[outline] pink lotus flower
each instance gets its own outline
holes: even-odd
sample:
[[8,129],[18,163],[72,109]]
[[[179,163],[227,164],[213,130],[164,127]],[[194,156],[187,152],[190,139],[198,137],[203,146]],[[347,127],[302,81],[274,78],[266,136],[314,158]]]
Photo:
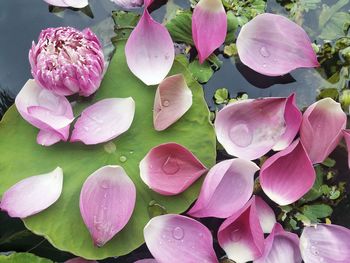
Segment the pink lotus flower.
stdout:
[[254,184],[254,174],[260,169],[257,165],[250,161],[239,159],[232,159],[220,162],[211,168],[204,181],[198,198],[194,206],[190,210],[188,214],[195,217],[210,217],[227,218],[242,208],[250,198],[253,192]]
[[298,25],[283,16],[266,13],[257,16],[249,22],[243,26],[237,39],[237,48],[239,56],[243,64],[260,73],[269,76],[274,76],[283,75],[297,68],[304,67],[319,67],[316,55],[311,45],[311,41],[305,31]]
[[343,130],[343,135],[347,146],[348,154],[348,165],[350,169],[350,130]]
[[204,173],[207,171],[206,167],[185,147],[176,143],[165,143],[152,148],[142,160],[140,163],[140,176],[144,183],[153,190],[163,195],[176,195],[184,191]]
[[304,113],[300,130],[300,134],[301,140],[313,164],[314,163],[319,163],[323,162],[336,147],[343,136],[342,131],[346,126],[347,118],[341,107],[341,105],[330,98],[326,98],[316,102],[308,107]]
[[336,225],[318,224],[319,225],[309,226],[305,227],[302,234],[300,238],[300,248],[303,259],[305,263],[349,263],[350,255],[350,230],[344,227]]
[[289,147],[282,151],[277,153],[265,161],[261,169],[260,176],[260,181],[262,189],[269,198],[280,205],[288,205],[298,200],[311,189],[316,178],[315,171],[309,158],[300,140],[295,140]]
[[192,19],[192,32],[193,40],[197,49],[200,63],[202,63],[210,56],[213,51],[221,46],[224,42],[226,37],[227,31],[227,18],[226,13],[221,0],[200,0],[194,9]]
[[17,183],[10,188],[3,194],[0,205],[0,209],[7,212],[11,218],[12,217],[25,218],[38,213],[46,209],[56,202],[61,195],[63,182],[63,170],[58,166],[56,169],[48,173],[29,177],[22,180]]
[[46,2],[51,5],[61,7],[69,7],[78,8],[82,8],[88,5],[88,0],[43,0]]
[[49,146],[62,140],[67,142],[69,134],[69,128],[70,124],[74,119],[72,108],[68,100],[63,96],[59,96],[48,90],[42,88],[33,80],[28,80],[27,82],[17,96],[15,102],[16,107],[21,116],[28,122],[34,126],[40,129],[40,131],[37,137],[37,142],[42,145]]
[[110,0],[122,8],[126,9],[130,9],[137,8],[142,6],[144,2],[143,0]]
[[301,113],[295,104],[295,99],[294,94],[286,98],[265,98],[241,101],[230,104],[224,108],[217,114],[215,122],[215,129],[218,140],[229,154],[236,156],[243,159],[251,160],[259,158],[271,150],[281,150],[286,148],[293,140],[299,129],[302,117]]
[[37,45],[33,42],[32,47],[29,53],[29,58],[32,74],[35,80],[44,88],[50,90],[59,95],[71,95],[77,93],[83,96],[88,96],[92,94],[99,88],[104,68],[104,58],[101,45],[95,34],[89,29],[79,31],[70,27],[60,27],[56,28],[49,28],[41,32]]
[[80,210],[83,220],[89,231],[93,239],[95,245],[101,247],[123,229],[128,222],[133,212],[136,200],[136,190],[135,186],[122,167],[109,165],[102,167],[89,176],[86,181],[85,181],[80,194]]
[[168,214],[166,215],[158,216],[151,219],[144,229],[144,236],[146,244],[151,253],[157,262],[162,263],[192,263],[196,262],[207,263],[218,263],[213,247],[213,242],[211,233],[205,226],[191,218],[179,215]]

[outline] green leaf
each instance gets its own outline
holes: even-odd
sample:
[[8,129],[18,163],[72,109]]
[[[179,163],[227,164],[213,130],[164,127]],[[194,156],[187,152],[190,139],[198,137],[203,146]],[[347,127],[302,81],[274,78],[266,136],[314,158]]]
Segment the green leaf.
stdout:
[[176,14],[176,16],[167,23],[166,26],[174,42],[176,42],[185,43],[190,45],[194,45],[192,38],[192,31],[191,27],[192,19],[192,13],[189,11],[185,11],[179,10]]
[[[134,120],[130,129],[125,133],[109,143],[93,146],[87,146],[80,143],[62,143],[49,147],[42,147],[36,143],[37,130],[21,118],[15,107],[11,107],[0,123],[0,169],[1,173],[0,182],[0,195],[11,186],[20,180],[29,176],[44,173],[60,165],[64,172],[64,183],[62,195],[56,203],[46,210],[24,220],[26,227],[36,234],[45,236],[56,248],[89,259],[99,259],[126,254],[140,246],[143,242],[143,229],[150,218],[148,211],[149,203],[153,200],[169,213],[183,213],[197,197],[202,180],[198,181],[181,195],[168,197],[159,195],[148,188],[141,180],[139,174],[139,162],[152,147],[167,142],[177,142],[191,150],[208,168],[215,164],[216,152],[216,140],[213,127],[209,120],[209,111],[205,102],[202,88],[181,63],[175,61],[170,75],[183,73],[187,82],[193,94],[193,105],[184,116],[167,130],[160,132],[155,131],[153,127],[153,105],[156,87],[149,87],[145,85],[131,73],[127,66],[124,53],[125,41],[121,41],[117,43],[116,51],[101,85],[93,100],[85,103],[78,102],[74,109],[76,116],[87,106],[101,99],[115,97],[133,97],[136,103],[136,110]],[[137,200],[133,215],[126,227],[104,246],[100,248],[94,247],[88,231],[82,220],[79,209],[79,197],[81,188],[88,175],[105,165],[121,165],[136,185],[137,191]],[[120,161],[121,156],[126,158],[125,162]]]
[[339,0],[339,1],[330,7],[326,5],[324,5],[319,17],[319,28],[322,29],[334,16],[334,15],[346,5],[349,3],[349,0]]
[[338,12],[332,16],[325,26],[323,27],[320,35],[319,38],[329,40],[333,40],[340,37],[346,36],[348,31],[348,28],[350,24],[350,14],[348,13],[342,12]]
[[319,222],[319,219],[325,218],[330,216],[332,214],[333,210],[329,205],[323,204],[315,204],[311,205],[304,205],[301,209],[301,210],[305,216],[309,218],[313,223],[315,223]]
[[321,90],[319,95],[317,97],[318,101],[319,100],[326,98],[332,98],[334,100],[338,100],[339,96],[339,93],[337,89],[335,88],[328,88]]
[[0,262],[3,263],[7,263],[5,262],[12,263],[53,263],[51,260],[42,258],[30,253],[14,253],[7,256],[5,255],[0,255]]
[[327,166],[325,167],[331,168],[335,166],[336,162],[334,159],[328,158],[326,160],[322,162],[322,165]]
[[223,104],[228,102],[229,96],[228,90],[225,88],[220,88],[222,89],[218,89],[215,91],[214,98],[216,104]]
[[226,44],[230,44],[234,42],[236,37],[235,38],[235,33],[239,26],[240,22],[238,18],[235,15],[233,11],[228,11],[227,14],[227,33],[225,41]]
[[201,83],[206,83],[212,76],[214,72],[214,71],[211,67],[210,63],[208,61],[204,61],[201,65],[198,60],[195,60],[189,64],[188,69],[196,80]]
[[140,15],[137,14],[132,12],[118,11],[113,11],[112,13],[112,17],[114,21],[115,25],[115,31],[116,35],[112,40],[115,44],[118,40],[127,39],[132,31],[139,21]]

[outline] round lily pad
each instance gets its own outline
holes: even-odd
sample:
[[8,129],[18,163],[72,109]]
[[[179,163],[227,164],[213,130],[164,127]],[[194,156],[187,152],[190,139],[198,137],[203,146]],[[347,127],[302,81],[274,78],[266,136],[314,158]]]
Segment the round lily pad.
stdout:
[[51,260],[39,257],[34,255],[35,254],[27,253],[14,253],[12,254],[7,256],[5,255],[0,255],[0,262],[7,263],[5,262],[12,263],[21,263],[25,262],[36,263],[53,263]]

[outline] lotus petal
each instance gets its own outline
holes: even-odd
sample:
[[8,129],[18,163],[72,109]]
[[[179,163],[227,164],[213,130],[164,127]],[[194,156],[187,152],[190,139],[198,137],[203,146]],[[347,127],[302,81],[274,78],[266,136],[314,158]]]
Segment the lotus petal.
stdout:
[[85,109],[81,114],[81,116],[74,125],[74,129],[70,140],[73,142],[80,141],[87,145],[98,144],[114,139],[129,129],[133,121],[135,110],[135,101],[130,97],[128,98],[112,98],[99,101]]
[[82,8],[88,5],[88,0],[43,0],[46,2],[51,5],[61,7],[69,7],[78,8]]
[[257,213],[255,203],[255,198],[253,197],[242,209],[224,221],[220,227],[218,233],[218,240],[220,245],[224,250],[229,258],[238,263],[240,263],[254,260],[261,257],[264,250],[264,236]]
[[153,115],[153,120],[154,126],[157,131],[161,131],[164,130],[174,123],[179,119],[188,111],[192,104],[192,92],[188,87],[184,77],[181,73],[173,76],[168,77],[161,82],[156,92],[154,104]]
[[87,260],[83,258],[77,257],[75,258],[70,259],[66,261],[64,262],[66,263],[98,263],[97,261]]
[[200,0],[194,9],[192,19],[192,32],[193,40],[197,49],[200,63],[202,63],[218,48],[224,43],[226,37],[227,31],[227,19],[226,12],[221,1],[222,0]]
[[144,2],[143,0],[110,0],[122,8],[126,9],[130,9],[137,8],[142,6]]
[[215,129],[218,141],[220,142],[228,153],[243,159],[251,160],[259,158],[275,147],[280,150],[286,147],[291,143],[298,131],[301,120],[301,114],[294,102],[294,94],[287,98],[266,98],[250,100],[245,100],[233,103],[225,107],[217,114],[215,122]]
[[153,190],[163,195],[175,195],[184,191],[204,173],[207,171],[207,168],[185,147],[176,143],[165,143],[152,148],[142,160],[140,163],[140,176],[144,183]]
[[156,263],[158,262],[154,259],[141,259],[143,260],[139,260],[133,263]]
[[317,224],[319,225],[305,227],[302,234],[300,238],[300,248],[303,259],[305,263],[349,263],[350,255],[350,230],[341,226],[335,225]]
[[56,132],[54,131],[50,131],[40,130],[37,136],[37,143],[43,146],[50,146],[60,141],[61,139],[60,135]]
[[284,230],[280,224],[276,223],[271,233],[265,241],[265,249],[262,257],[254,261],[254,263],[301,263],[302,260],[299,248],[299,239],[297,235],[289,232],[284,231]]
[[242,208],[250,198],[253,192],[254,184],[254,174],[260,169],[257,165],[250,161],[239,159],[232,159],[220,162],[211,168],[204,181],[198,198],[194,206],[190,210],[188,214],[194,217],[210,217],[227,218]]
[[265,161],[261,169],[260,176],[260,183],[263,190],[268,197],[279,205],[288,205],[298,200],[311,189],[316,178],[315,170],[300,140],[299,139],[294,142],[286,149],[277,153]]
[[143,14],[135,29],[131,33],[125,47],[125,53],[128,66],[134,75],[147,85],[155,85],[160,83],[166,76],[169,72],[172,66],[174,60],[175,52],[173,43],[169,33],[165,27],[159,23],[153,20],[146,7]]
[[344,128],[345,130],[347,118],[341,107],[341,105],[330,98],[325,98],[320,100],[309,106],[307,110],[304,113],[300,130],[300,134],[301,140],[313,164],[314,163],[319,163],[323,162],[336,147],[343,136],[342,131]]
[[80,195],[80,210],[83,220],[91,235],[95,245],[101,247],[123,229],[128,222],[133,212],[136,200],[136,190],[135,186],[122,167],[109,165],[99,169],[89,176],[83,185]]
[[274,212],[271,208],[261,197],[257,196],[255,196],[255,202],[257,214],[260,222],[261,227],[264,233],[271,233],[272,230],[276,222],[276,218]]
[[211,233],[205,226],[193,219],[179,215],[168,214],[155,217],[151,219],[144,229],[144,234],[146,245],[158,263],[190,263],[195,262],[218,263],[213,247],[213,242]]
[[[34,80],[30,79],[26,83],[15,99],[15,104],[21,116],[28,122],[42,131],[37,137],[42,137],[44,132],[47,134],[55,134],[56,139],[51,141],[52,143],[60,140],[67,141],[69,134],[69,125],[74,119],[72,108],[68,100],[64,96],[60,96],[40,87]],[[58,140],[57,135],[60,139]]]
[[46,209],[57,201],[61,194],[63,182],[63,170],[58,166],[56,169],[48,173],[29,177],[22,180],[17,183],[10,188],[3,194],[0,205],[0,209],[7,212],[10,217],[26,218],[27,217],[38,213]]
[[350,130],[343,130],[343,135],[347,146],[348,152],[348,165],[350,169]]
[[237,48],[240,59],[245,65],[259,73],[269,76],[277,76],[286,74],[297,68],[319,67],[316,55],[312,47],[310,39],[304,30],[300,26],[288,19],[280,15],[266,13],[257,16],[249,22],[243,26],[237,39]]

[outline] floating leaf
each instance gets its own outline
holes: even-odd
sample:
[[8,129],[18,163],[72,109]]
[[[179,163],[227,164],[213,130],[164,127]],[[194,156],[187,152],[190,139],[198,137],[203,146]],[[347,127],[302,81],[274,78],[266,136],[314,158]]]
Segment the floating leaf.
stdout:
[[209,80],[212,76],[214,72],[209,62],[205,61],[201,64],[200,64],[198,60],[196,60],[190,63],[188,68],[191,73],[196,80],[201,83],[205,83],[209,81]]
[[187,44],[194,45],[194,43],[192,39],[192,28],[191,30],[192,13],[189,11],[178,11],[175,17],[169,21],[166,25],[167,28],[174,42],[186,43]]
[[301,209],[301,210],[306,217],[307,217],[314,223],[320,222],[319,219],[322,219],[328,217],[332,214],[333,210],[329,205],[323,204],[314,204],[312,205],[304,205]]
[[5,255],[0,255],[0,262],[4,263],[8,262],[9,263],[21,263],[25,262],[36,263],[52,263],[52,261],[48,259],[42,258],[30,253],[14,253],[7,256]]
[[221,89],[217,89],[214,94],[214,99],[216,104],[223,104],[228,102],[229,97],[229,93],[227,89],[225,88],[219,88]]

